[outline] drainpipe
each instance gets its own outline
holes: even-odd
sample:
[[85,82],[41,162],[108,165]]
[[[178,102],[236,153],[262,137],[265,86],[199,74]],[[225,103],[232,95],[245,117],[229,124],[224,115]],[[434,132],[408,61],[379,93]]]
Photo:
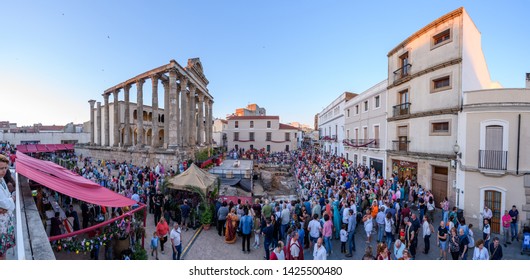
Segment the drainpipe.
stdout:
[[519,167],[520,149],[520,141],[521,123],[521,114],[519,114],[518,117],[518,132],[517,149],[517,156],[516,171],[516,175],[519,175]]

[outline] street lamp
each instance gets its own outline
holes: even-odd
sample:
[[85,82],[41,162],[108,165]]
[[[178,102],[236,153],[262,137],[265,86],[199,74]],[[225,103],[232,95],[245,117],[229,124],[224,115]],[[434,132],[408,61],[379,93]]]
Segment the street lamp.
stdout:
[[462,157],[462,153],[460,151],[460,147],[456,142],[454,146],[453,145],[453,150],[455,154],[456,157],[457,155],[457,158],[461,158]]

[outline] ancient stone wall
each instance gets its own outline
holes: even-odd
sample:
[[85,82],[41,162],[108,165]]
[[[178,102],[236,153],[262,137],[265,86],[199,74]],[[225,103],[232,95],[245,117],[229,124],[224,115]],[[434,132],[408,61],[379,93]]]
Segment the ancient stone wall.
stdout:
[[193,158],[193,153],[189,151],[183,151],[179,150],[175,151],[157,150],[126,150],[118,148],[102,147],[88,146],[86,147],[76,147],[75,150],[76,154],[80,155],[81,154],[85,157],[89,156],[95,160],[115,160],[119,162],[123,162],[125,161],[130,162],[132,159],[132,164],[139,166],[154,166],[160,162],[167,168],[172,165],[175,166],[180,162]]

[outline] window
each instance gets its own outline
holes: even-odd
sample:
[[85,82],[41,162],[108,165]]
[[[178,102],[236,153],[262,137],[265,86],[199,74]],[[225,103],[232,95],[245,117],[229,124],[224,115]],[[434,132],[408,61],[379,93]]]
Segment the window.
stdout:
[[365,101],[364,104],[364,111],[368,111],[368,101]]
[[238,128],[239,126],[239,122],[237,121],[235,121],[235,128]]
[[250,121],[250,128],[254,128],[254,121]]
[[450,42],[451,37],[450,34],[450,29],[445,30],[433,36],[432,40],[433,46],[437,46]]
[[431,82],[431,92],[436,92],[451,89],[450,78],[449,74],[448,76],[446,76],[434,79]]
[[359,114],[359,105],[356,105],[355,108],[355,113],[356,115]]
[[347,109],[347,117],[350,117],[350,111],[351,110]]
[[358,155],[356,154],[354,154],[354,161],[353,159],[354,166],[357,166],[358,164]]
[[405,76],[409,75],[410,66],[409,61],[409,56],[408,52],[406,52],[399,57],[400,65],[400,70],[398,74],[399,74],[399,78],[405,77]]
[[450,130],[450,122],[448,121],[433,121],[432,123],[431,121],[430,135],[433,136],[447,136],[451,135]]
[[249,132],[249,141],[255,141],[254,138],[254,132]]
[[350,130],[346,130],[346,139],[350,139]]
[[297,139],[297,133],[295,133],[294,136],[295,139]]
[[271,132],[267,132],[266,135],[266,141],[271,141],[271,137],[272,133]]
[[267,145],[266,147],[266,151],[269,152],[270,152],[270,145]]
[[271,121],[267,121],[267,128],[271,128]]
[[367,158],[368,157],[364,156],[362,158],[362,165],[366,166],[367,164]]
[[290,141],[290,133],[286,132],[285,135],[285,141]]
[[375,104],[375,108],[379,108],[380,106],[380,96],[376,96],[374,99]]
[[363,135],[364,143],[366,143],[368,138],[368,132],[367,127],[363,127]]
[[234,141],[239,141],[239,132],[234,132]]

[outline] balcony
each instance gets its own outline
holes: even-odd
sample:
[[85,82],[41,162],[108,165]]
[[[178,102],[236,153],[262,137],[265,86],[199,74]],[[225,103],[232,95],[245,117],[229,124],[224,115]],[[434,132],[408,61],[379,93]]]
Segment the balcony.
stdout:
[[392,143],[392,150],[397,151],[402,151],[406,152],[409,150],[408,148],[410,141],[411,140],[393,140]]
[[410,69],[412,65],[411,64],[407,64],[402,67],[398,69],[393,72],[394,76],[394,82],[396,82],[405,77],[409,76],[410,74]]
[[348,147],[358,148],[362,147],[367,148],[379,148],[380,146],[379,139],[354,139],[346,140],[348,139],[344,140],[343,139],[343,144],[344,144]]
[[404,103],[394,106],[393,107],[393,117],[401,116],[410,114],[410,109],[411,103],[407,102],[408,103]]
[[479,150],[479,160],[478,165],[479,169],[498,170],[507,170],[507,159],[508,159],[507,155],[508,151],[485,150]]

